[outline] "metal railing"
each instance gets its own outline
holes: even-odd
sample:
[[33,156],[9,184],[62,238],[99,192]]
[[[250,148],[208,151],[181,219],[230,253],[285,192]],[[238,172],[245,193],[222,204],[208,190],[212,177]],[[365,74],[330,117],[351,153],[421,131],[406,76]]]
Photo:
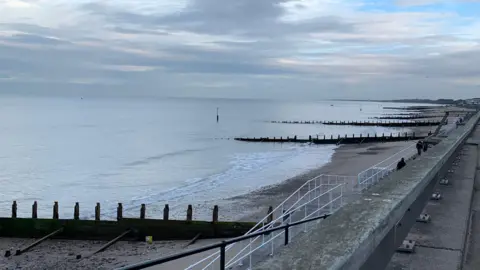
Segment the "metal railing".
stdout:
[[[331,215],[329,214],[325,214],[317,217],[310,218],[276,227],[231,239],[214,244],[172,255],[139,263],[132,265],[119,268],[116,270],[132,270],[143,269],[165,263],[193,255],[205,252],[214,249],[220,249],[220,260],[219,269],[223,270],[227,268],[226,259],[226,251],[229,246],[238,242],[267,235],[272,235],[277,232],[277,236],[283,234],[283,241],[284,245],[288,245],[290,238],[290,228],[293,228],[297,226],[307,224],[314,221],[318,221],[321,219],[325,219]],[[278,231],[282,230],[282,232],[278,232]]]
[[[326,213],[331,214],[340,208],[343,204],[344,188],[347,186],[352,186],[355,180],[355,176],[320,175],[309,180],[301,186],[254,226],[246,235],[263,231],[276,227],[281,226],[287,222],[295,222],[304,220],[316,215],[318,216]],[[227,267],[240,266],[244,266],[244,260],[248,258],[248,268],[250,269],[254,262],[264,258],[266,256],[274,254],[276,248],[282,245],[277,236],[272,236],[267,239],[263,236],[254,238],[248,241],[230,245],[226,250],[227,254],[230,258],[227,263]],[[220,259],[220,252],[216,252],[190,265],[187,269],[218,269],[218,262]],[[290,237],[296,236],[300,230],[290,232]],[[308,230],[306,225],[304,231]],[[268,245],[269,249],[265,249]]]
[[382,179],[387,176],[392,172],[396,170],[396,166],[398,162],[401,158],[405,158],[407,160],[411,159],[417,153],[416,146],[416,142],[400,151],[365,170],[359,173],[357,177],[357,184],[355,187],[355,192],[361,192],[367,189],[377,183]]

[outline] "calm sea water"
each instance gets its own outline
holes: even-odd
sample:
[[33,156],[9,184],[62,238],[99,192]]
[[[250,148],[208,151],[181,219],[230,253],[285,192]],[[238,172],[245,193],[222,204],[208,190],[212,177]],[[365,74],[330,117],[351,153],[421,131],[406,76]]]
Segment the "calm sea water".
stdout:
[[[402,106],[402,104],[391,104],[348,102],[295,102],[213,99],[97,99],[0,97],[0,128],[2,136],[0,143],[0,216],[9,216],[12,201],[17,200],[19,215],[29,216],[33,201],[39,201],[39,215],[49,217],[54,200],[59,202],[62,217],[72,217],[74,202],[80,202],[82,215],[87,216],[92,213],[96,202],[101,202],[103,212],[114,212],[117,202],[122,202],[125,208],[137,207],[142,203],[194,203],[200,201],[211,201],[246,193],[264,186],[278,183],[290,177],[327,163],[334,152],[335,146],[316,146],[292,144],[266,144],[244,143],[225,139],[240,136],[291,136],[360,134],[390,132],[390,128],[273,124],[266,122],[272,120],[364,120],[383,113],[382,106]],[[216,107],[220,110],[220,123],[216,122]]]

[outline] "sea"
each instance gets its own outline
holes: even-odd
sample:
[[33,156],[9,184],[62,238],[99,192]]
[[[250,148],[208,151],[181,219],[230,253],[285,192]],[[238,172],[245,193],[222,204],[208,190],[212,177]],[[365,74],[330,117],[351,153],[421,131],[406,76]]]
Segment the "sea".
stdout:
[[321,166],[329,162],[336,148],[331,145],[249,143],[234,141],[233,137],[281,137],[335,136],[398,132],[407,130],[375,127],[304,125],[269,123],[275,121],[368,120],[372,117],[396,112],[382,107],[401,107],[409,104],[341,101],[296,101],[186,98],[106,98],[1,96],[0,101],[0,216],[10,216],[12,202],[17,201],[18,217],[30,217],[33,202],[37,200],[39,217],[51,217],[53,203],[58,201],[61,218],[72,218],[74,202],[79,202],[82,217],[92,217],[96,202],[100,203],[103,215],[114,216],[118,201],[122,203],[127,215],[137,215],[140,204],[169,204],[173,206],[187,203],[210,202],[248,193],[263,187],[280,183],[291,177]]

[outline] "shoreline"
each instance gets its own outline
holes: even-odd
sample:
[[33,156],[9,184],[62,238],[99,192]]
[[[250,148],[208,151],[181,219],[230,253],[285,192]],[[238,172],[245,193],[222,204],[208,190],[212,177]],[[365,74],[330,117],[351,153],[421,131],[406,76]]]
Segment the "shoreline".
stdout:
[[[158,241],[154,240],[153,244],[148,244],[144,242],[119,242],[103,252],[91,257],[80,260],[75,259],[76,254],[87,254],[107,242],[99,241],[48,240],[22,256],[0,257],[0,264],[8,269],[111,269],[150,259],[157,258],[218,242],[222,239],[201,239],[196,243],[188,247],[184,246],[190,241]],[[259,220],[266,216],[269,205],[275,207],[306,181],[321,174],[353,176],[387,158],[410,145],[416,141],[404,141],[406,142],[375,143],[360,145],[343,145],[336,148],[329,162],[319,167],[287,179],[276,184],[264,187],[246,194],[225,199],[215,202],[220,207],[219,220]],[[203,253],[157,267],[150,269],[182,269],[204,257],[207,253]],[[8,249],[15,250],[22,246],[34,242],[30,239],[0,238],[0,250],[4,251]],[[202,205],[197,205],[198,211],[202,208],[206,210],[211,206],[211,202],[206,202]],[[421,133],[425,130],[414,130]]]
[[[101,241],[59,240],[51,239],[41,244],[30,251],[19,256],[13,256],[6,258],[0,255],[0,264],[4,265],[6,269],[16,269],[20,267],[24,269],[110,269],[172,254],[186,250],[196,248],[221,241],[221,239],[202,239],[187,248],[184,246],[190,241],[154,241],[152,245],[144,242],[134,242],[120,241],[105,251],[94,256],[80,260],[75,259],[75,255],[89,253],[107,242]],[[413,143],[410,140],[406,142],[382,143],[359,145],[346,145],[338,147],[328,163],[320,167],[290,178],[277,184],[265,187],[247,194],[225,199],[215,203],[219,205],[220,213],[225,213],[218,218],[225,221],[227,217],[237,217],[237,220],[258,220],[266,216],[269,205],[276,206],[307,180],[321,174],[330,174],[355,175]],[[0,238],[0,250],[3,252],[8,249],[14,250],[33,242],[33,239]],[[151,269],[181,269],[202,258],[206,254],[198,254],[201,256],[194,256],[157,267]]]

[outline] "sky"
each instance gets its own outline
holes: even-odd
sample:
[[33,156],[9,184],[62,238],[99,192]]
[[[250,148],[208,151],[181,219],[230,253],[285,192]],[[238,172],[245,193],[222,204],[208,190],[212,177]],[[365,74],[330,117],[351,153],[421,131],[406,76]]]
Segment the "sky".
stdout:
[[27,95],[113,96],[267,98],[302,99],[356,98],[371,99],[420,98],[461,98],[480,97],[480,0],[188,0],[0,0],[0,93]]

